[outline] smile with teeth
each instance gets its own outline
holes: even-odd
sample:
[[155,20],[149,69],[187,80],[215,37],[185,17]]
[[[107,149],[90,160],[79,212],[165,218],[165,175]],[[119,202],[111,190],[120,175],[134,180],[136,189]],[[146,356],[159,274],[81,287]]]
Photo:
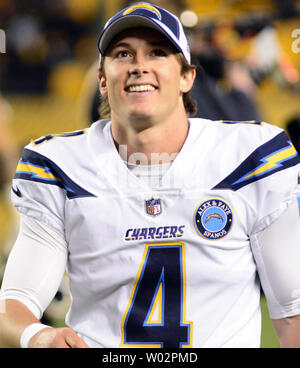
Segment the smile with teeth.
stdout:
[[127,90],[129,92],[139,92],[154,91],[156,88],[149,84],[145,84],[147,85],[133,85],[128,87]]

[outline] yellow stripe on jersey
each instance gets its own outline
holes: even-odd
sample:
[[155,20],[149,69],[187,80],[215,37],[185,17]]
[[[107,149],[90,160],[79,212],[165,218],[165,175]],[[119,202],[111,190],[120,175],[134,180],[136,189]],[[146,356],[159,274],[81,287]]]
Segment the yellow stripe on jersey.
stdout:
[[[146,323],[147,325],[158,324],[162,324],[162,310],[163,306],[162,301],[163,301],[162,296],[162,283],[160,283],[158,290],[155,297],[151,311],[150,311],[148,319],[147,318]],[[154,320],[154,315],[157,318],[155,319]]]
[[61,181],[61,179],[57,177],[56,177],[51,173],[47,167],[42,167],[33,165],[29,163],[27,163],[19,162],[19,163],[16,170],[17,173],[23,173],[30,174],[35,177],[38,178],[47,180],[60,181]]

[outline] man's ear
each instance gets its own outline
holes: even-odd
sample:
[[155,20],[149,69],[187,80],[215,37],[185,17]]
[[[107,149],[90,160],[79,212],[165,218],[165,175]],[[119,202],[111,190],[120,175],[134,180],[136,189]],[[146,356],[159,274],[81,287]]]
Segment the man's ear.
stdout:
[[107,86],[105,77],[99,72],[99,88],[101,96],[106,97],[108,93],[107,92]]
[[181,77],[180,88],[182,93],[186,93],[190,91],[192,89],[193,85],[196,75],[196,70],[194,69],[190,69],[184,73]]

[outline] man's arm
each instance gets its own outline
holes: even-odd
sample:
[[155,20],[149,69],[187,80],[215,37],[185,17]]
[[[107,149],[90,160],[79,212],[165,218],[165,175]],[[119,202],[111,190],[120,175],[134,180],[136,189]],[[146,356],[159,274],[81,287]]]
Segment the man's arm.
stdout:
[[20,341],[21,335],[24,329],[30,324],[39,322],[37,318],[33,315],[25,305],[20,302],[16,300],[0,300],[0,347],[20,347]]
[[299,265],[300,253],[300,223],[298,197],[295,197],[289,205],[277,219],[262,231],[251,236],[251,245],[255,259],[260,279],[268,305],[270,315],[280,342],[281,347],[300,347],[300,269]]
[[[34,323],[38,323],[40,322],[30,311],[24,304],[16,300],[9,299],[0,301],[0,347],[4,347],[15,348],[20,347],[20,342],[21,336],[26,327]],[[70,328],[54,328],[50,327],[46,328],[36,333],[29,341],[28,347],[33,348],[86,348],[88,347],[84,341]]]
[[272,321],[280,342],[280,348],[300,348],[300,315],[295,316],[282,319],[273,319]]
[[[26,328],[34,323],[40,323],[40,318],[57,291],[64,273],[67,257],[67,249],[64,238],[50,227],[32,218],[21,215],[21,225],[19,235],[9,256],[4,275],[0,295],[0,347],[20,347],[21,336]],[[70,328],[61,328],[55,329],[50,327],[39,331],[35,330],[27,331],[30,337],[32,332],[32,338],[29,339],[29,347],[87,347],[81,338]]]

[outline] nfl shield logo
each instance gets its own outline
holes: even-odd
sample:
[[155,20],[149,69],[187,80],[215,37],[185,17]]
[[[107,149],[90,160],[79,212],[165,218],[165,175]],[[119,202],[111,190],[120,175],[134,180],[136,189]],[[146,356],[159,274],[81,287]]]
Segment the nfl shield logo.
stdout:
[[161,204],[160,199],[153,199],[153,198],[150,200],[146,200],[146,210],[147,214],[155,216],[161,213]]

